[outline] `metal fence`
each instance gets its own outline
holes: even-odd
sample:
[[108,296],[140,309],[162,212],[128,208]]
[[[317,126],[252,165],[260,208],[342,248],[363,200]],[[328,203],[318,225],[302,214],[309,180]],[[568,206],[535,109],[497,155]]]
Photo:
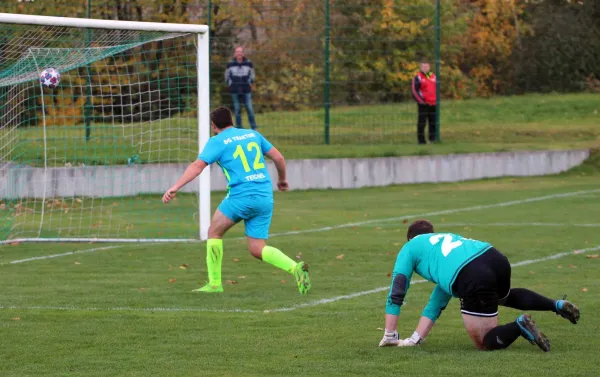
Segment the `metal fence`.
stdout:
[[[252,103],[259,130],[275,141],[291,145],[416,143],[417,107],[411,93],[411,82],[423,60],[429,61],[438,78],[438,100],[437,123],[443,141],[446,124],[454,122],[466,99],[532,93],[596,91],[600,86],[600,5],[592,1],[440,0],[177,0],[5,0],[0,5],[0,12],[126,20],[209,24],[211,32],[211,98],[213,107],[219,104],[233,107],[233,99],[225,80],[225,70],[237,46],[243,46],[245,55],[254,65],[256,78],[252,93]],[[243,105],[243,127],[249,126]]]

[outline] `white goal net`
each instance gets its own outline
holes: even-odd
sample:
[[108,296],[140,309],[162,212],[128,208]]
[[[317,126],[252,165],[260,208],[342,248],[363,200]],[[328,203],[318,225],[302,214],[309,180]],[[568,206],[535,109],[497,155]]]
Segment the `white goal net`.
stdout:
[[[132,22],[0,14],[0,242],[33,241],[172,241],[205,239],[210,215],[210,186],[208,170],[187,186],[173,203],[161,204],[162,193],[175,182],[209,137],[208,30],[206,26]],[[42,72],[53,72],[42,77]]]

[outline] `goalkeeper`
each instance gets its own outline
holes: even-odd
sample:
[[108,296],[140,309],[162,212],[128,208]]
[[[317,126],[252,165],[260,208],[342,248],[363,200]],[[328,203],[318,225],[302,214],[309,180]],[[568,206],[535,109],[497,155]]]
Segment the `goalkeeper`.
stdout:
[[216,136],[210,138],[197,160],[188,167],[182,176],[163,196],[162,201],[167,204],[182,187],[198,176],[209,165],[216,162],[221,168],[228,182],[228,193],[215,212],[208,233],[206,263],[207,261],[209,283],[193,292],[223,292],[221,273],[223,253],[223,235],[234,225],[244,220],[248,249],[253,256],[294,275],[300,294],[306,294],[311,287],[307,264],[303,262],[296,262],[276,248],[266,245],[273,211],[273,186],[265,163],[264,154],[274,162],[278,175],[277,188],[282,191],[288,191],[288,183],[286,179],[286,165],[283,155],[257,131],[233,128],[232,114],[228,108],[220,107],[211,112],[211,127]]
[[[419,220],[409,226],[407,234],[408,241],[402,248],[397,257],[393,272],[392,282],[386,305],[386,322],[384,336],[378,346],[415,346],[423,341],[452,297],[460,298],[462,316],[466,330],[477,348],[484,350],[496,350],[509,347],[520,335],[546,352],[550,349],[549,340],[539,330],[529,314],[523,314],[514,321],[503,325],[498,325],[498,306],[501,305],[521,310],[552,311],[576,324],[580,317],[579,309],[572,303],[563,299],[555,301],[523,288],[510,288],[511,266],[507,258],[488,243],[464,238],[454,234],[434,233],[433,224],[424,220]],[[436,284],[416,329],[412,336],[404,340],[400,339],[396,330],[400,309],[408,289],[413,271]]]

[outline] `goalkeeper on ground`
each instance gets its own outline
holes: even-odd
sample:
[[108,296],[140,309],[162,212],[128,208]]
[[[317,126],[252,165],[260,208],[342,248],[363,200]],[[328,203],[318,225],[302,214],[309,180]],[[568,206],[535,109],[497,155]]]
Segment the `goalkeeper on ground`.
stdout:
[[207,263],[209,283],[193,292],[223,292],[221,276],[221,269],[223,254],[223,235],[234,225],[244,220],[248,249],[253,256],[288,272],[294,276],[300,293],[305,295],[311,287],[307,264],[303,262],[296,262],[276,248],[266,245],[273,211],[273,187],[263,154],[273,160],[278,173],[277,187],[282,191],[288,191],[285,160],[279,151],[257,131],[234,128],[231,111],[224,107],[219,107],[211,113],[211,126],[215,136],[211,137],[196,161],[190,165],[179,180],[164,195],[162,199],[165,204],[175,196],[176,192],[199,175],[210,164],[217,163],[221,168],[228,182],[228,193],[215,212],[208,233],[206,262]]
[[[452,297],[460,298],[462,315],[466,329],[476,347],[483,350],[496,350],[508,347],[520,336],[537,345],[544,351],[549,351],[550,343],[544,334],[540,332],[529,314],[523,314],[514,321],[503,325],[498,325],[498,306],[501,305],[521,310],[552,311],[576,324],[580,317],[579,309],[572,303],[563,299],[555,301],[523,288],[511,288],[511,266],[507,258],[488,243],[464,238],[458,235],[447,233],[434,233],[433,224],[424,220],[419,220],[409,226],[407,234],[408,241],[402,248],[397,257],[393,272],[391,288],[386,302],[386,323],[384,336],[378,346],[415,346],[423,341]],[[414,271],[436,285],[416,329],[411,337],[403,340],[399,338],[397,331],[398,317]]]

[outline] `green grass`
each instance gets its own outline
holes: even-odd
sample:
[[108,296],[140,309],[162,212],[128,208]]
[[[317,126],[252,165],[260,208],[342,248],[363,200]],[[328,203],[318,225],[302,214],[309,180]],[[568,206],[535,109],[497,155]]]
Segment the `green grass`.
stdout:
[[[313,289],[308,296],[299,297],[291,276],[251,257],[245,249],[241,226],[234,229],[225,241],[223,276],[228,282],[222,295],[201,295],[189,293],[206,280],[203,244],[120,245],[116,248],[14,264],[10,261],[106,246],[82,244],[24,244],[0,247],[0,306],[0,324],[2,328],[0,376],[391,376],[539,376],[549,371],[558,376],[596,376],[596,359],[600,346],[594,314],[600,310],[600,260],[574,254],[513,269],[513,287],[527,287],[556,299],[566,293],[582,310],[582,320],[576,327],[551,313],[533,313],[535,320],[552,341],[552,351],[546,355],[520,338],[506,351],[488,353],[474,350],[463,328],[457,300],[452,300],[424,345],[415,349],[380,349],[376,346],[382,335],[386,291],[318,305],[314,301],[387,286],[395,257],[405,238],[406,223],[398,219],[351,226],[326,231],[273,237],[270,243],[292,256],[299,255],[311,265]],[[398,186],[352,190],[296,191],[276,194],[276,209],[271,232],[278,233],[497,203],[570,192],[598,190],[595,161],[583,169],[552,177],[512,178],[463,183]],[[600,192],[588,193],[494,208],[429,216],[439,231],[449,231],[491,242],[514,262],[546,257],[560,252],[599,246]],[[399,322],[402,337],[411,335],[433,285],[429,284],[412,285]],[[160,225],[148,224],[145,231],[188,232],[191,219],[174,215]],[[512,321],[520,312],[501,307],[500,322]],[[273,309],[313,303],[289,312],[264,312]],[[193,197],[182,196],[176,206],[193,206]],[[209,311],[165,311],[158,308],[183,308]],[[210,312],[241,310],[254,312]],[[160,198],[147,197],[151,204]]]
[[[416,105],[412,103],[349,107],[333,107],[331,114],[331,145],[324,145],[323,114],[322,110],[256,114],[260,131],[291,159],[311,158],[370,157],[500,151],[586,148],[600,145],[600,104],[595,94],[541,95],[530,95],[459,101],[444,101],[441,106],[441,145],[416,146]],[[161,123],[125,128],[119,124],[93,124],[91,141],[85,142],[83,127],[70,125],[65,119],[66,126],[47,128],[47,147],[50,165],[63,166],[67,164],[123,164],[132,156],[140,156],[140,163],[189,161],[197,156],[195,119],[172,119]],[[39,165],[43,163],[44,149],[42,128],[20,129],[20,139],[28,141],[18,144],[11,157],[18,161]]]

